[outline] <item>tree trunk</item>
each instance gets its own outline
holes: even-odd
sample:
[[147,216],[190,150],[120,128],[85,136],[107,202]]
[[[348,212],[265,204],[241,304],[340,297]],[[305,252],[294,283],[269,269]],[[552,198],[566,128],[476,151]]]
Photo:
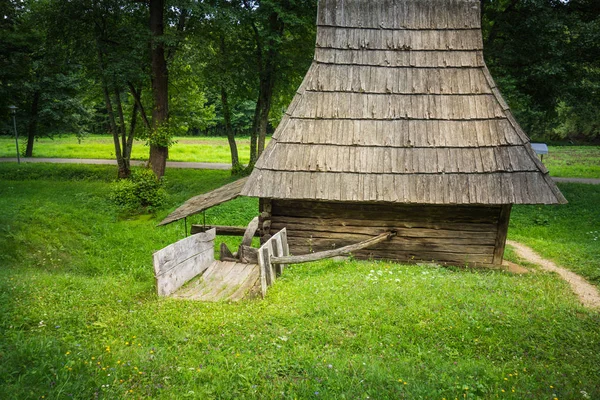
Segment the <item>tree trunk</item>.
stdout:
[[128,86],[136,104],[137,104],[138,110],[139,111],[143,121],[146,128],[151,129],[151,125],[148,119],[147,115],[143,106],[141,102],[141,88],[139,91],[135,89],[134,85],[130,82],[128,82]]
[[225,125],[225,129],[230,148],[232,168],[232,174],[235,174],[239,172],[241,168],[239,161],[238,151],[233,130],[231,124],[231,114],[228,102],[227,92],[224,86],[221,86],[221,100],[222,104],[224,121]]
[[[149,163],[157,178],[164,176],[168,154],[168,148],[162,139],[156,136],[163,136],[156,133],[160,128],[166,128],[166,124],[168,120],[168,72],[165,54],[165,46],[163,41],[164,27],[164,18],[165,0],[149,0],[150,14],[150,28],[152,36],[151,50],[152,88],[153,101],[152,120],[152,128]],[[153,144],[152,135],[156,140]]]
[[30,119],[27,130],[28,130],[27,143],[25,157],[33,157],[33,148],[35,139],[37,132],[37,120],[39,108],[39,102],[41,94],[39,90],[35,90],[33,96],[31,107],[31,112]]
[[257,43],[260,78],[259,94],[255,111],[251,141],[251,158],[249,168],[253,168],[256,161],[264,151],[268,123],[268,119],[272,103],[272,98],[275,84],[276,64],[276,59],[278,56],[278,47],[277,43],[283,35],[284,29],[284,24],[277,12],[272,12],[269,17],[268,24],[270,33],[270,37],[268,40],[266,52],[261,42],[256,26],[253,26]]
[[109,124],[113,139],[115,151],[115,154],[118,166],[118,178],[125,178],[129,177],[126,173],[122,155],[119,134],[119,129],[117,125],[110,95],[108,84],[104,74],[105,70],[104,65],[103,53],[98,42],[97,45],[98,63],[102,78],[102,89],[106,108],[109,120]]
[[124,148],[124,152],[123,157],[130,163],[131,156],[134,137],[135,137],[135,131],[137,123],[137,119],[138,111],[139,107],[137,102],[134,102],[132,109],[132,114],[130,122],[130,130],[129,135],[126,142],[126,146]]
[[115,101],[117,110],[119,118],[119,125],[117,125],[118,131],[117,136],[119,137],[117,141],[120,139],[121,144],[120,157],[117,161],[119,168],[118,176],[123,179],[126,178],[130,178],[131,172],[129,157],[127,155],[127,150],[126,131],[124,115],[121,100],[121,94],[115,85],[114,91]]

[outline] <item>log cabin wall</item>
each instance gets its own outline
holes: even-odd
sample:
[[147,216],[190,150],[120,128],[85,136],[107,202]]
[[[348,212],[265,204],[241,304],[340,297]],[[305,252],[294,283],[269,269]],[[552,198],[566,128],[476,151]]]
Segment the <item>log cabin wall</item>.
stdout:
[[272,233],[287,227],[290,250],[291,254],[303,254],[336,248],[358,242],[390,230],[396,230],[398,235],[390,241],[382,243],[373,248],[353,254],[358,259],[378,259],[407,262],[432,261],[453,265],[482,265],[501,264],[511,206],[402,205],[398,204],[351,203],[283,200],[271,200],[271,225]]

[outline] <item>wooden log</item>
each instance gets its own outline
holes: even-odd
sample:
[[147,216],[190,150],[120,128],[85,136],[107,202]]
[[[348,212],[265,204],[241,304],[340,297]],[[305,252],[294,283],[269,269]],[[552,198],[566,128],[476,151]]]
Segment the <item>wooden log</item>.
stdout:
[[412,229],[417,228],[439,230],[477,232],[496,232],[497,228],[497,223],[466,223],[446,222],[438,220],[424,221],[406,221],[390,219],[368,219],[344,218],[299,217],[273,216],[272,227],[283,225],[284,226],[293,226],[297,224],[301,225],[330,227],[331,226],[356,227],[374,227],[389,228],[386,230],[401,228]]
[[505,247],[510,216],[512,205],[508,204],[503,206],[500,213],[499,218],[493,261],[493,263],[498,265],[502,264]]
[[307,217],[330,219],[377,220],[382,220],[413,223],[483,223],[496,224],[500,206],[425,206],[366,204],[333,203],[309,201],[305,202],[291,201],[273,201],[273,207],[272,220],[275,221],[282,217],[289,218]]
[[[191,229],[191,233],[195,234],[204,232],[214,228],[216,231],[216,235],[229,236],[244,236],[247,228],[246,227],[230,226],[224,226],[216,225],[210,226],[196,225],[192,225]],[[254,232],[254,236],[259,237],[258,232]]]
[[[371,248],[352,253],[352,255],[355,259],[364,260],[381,260],[406,263],[425,262],[430,262],[461,266],[477,264],[478,265],[492,265],[493,254],[476,254],[454,253],[448,253],[441,251],[420,250],[420,251],[384,250]],[[291,250],[298,253],[307,253],[311,251],[310,246],[300,246],[290,244]]]
[[271,257],[270,262],[276,264],[293,264],[311,262],[334,257],[346,255],[356,251],[368,248],[391,238],[397,234],[395,232],[391,231],[382,234],[370,239],[361,242],[336,249],[298,256]]
[[258,228],[259,224],[259,219],[260,218],[256,217],[252,219],[252,220],[248,225],[244,233],[243,238],[241,245],[242,246],[250,246],[252,241],[252,238],[257,235]]
[[285,226],[292,237],[306,237],[335,238],[344,235],[354,235],[360,240],[380,234],[392,228],[397,231],[397,237],[412,238],[434,238],[442,240],[451,241],[456,239],[465,240],[472,240],[472,243],[495,243],[496,235],[496,227],[492,226],[488,232],[478,232],[428,229],[418,228],[397,228],[393,226],[389,227],[361,227],[351,226],[292,224],[277,223],[272,225],[274,230],[280,230]]
[[[468,244],[470,243],[455,244],[441,243],[434,240],[422,240],[393,237],[390,241],[373,246],[373,249],[392,251],[400,250],[403,251],[410,251],[418,253],[420,251],[441,251],[449,253],[457,253],[488,254],[493,257],[494,249],[494,243],[484,244]],[[352,238],[323,239],[321,238],[296,238],[290,235],[289,244],[294,247],[297,245],[310,247],[314,250],[319,251],[344,247],[352,243],[356,243],[356,239]]]

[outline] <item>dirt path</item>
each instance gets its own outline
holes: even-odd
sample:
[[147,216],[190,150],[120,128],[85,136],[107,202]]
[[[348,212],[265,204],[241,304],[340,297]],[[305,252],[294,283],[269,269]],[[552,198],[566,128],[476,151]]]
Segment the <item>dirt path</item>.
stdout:
[[545,259],[540,256],[530,248],[520,243],[508,240],[507,244],[511,245],[515,250],[518,256],[530,262],[539,266],[544,270],[557,273],[563,279],[570,284],[572,289],[585,307],[600,309],[600,293],[597,288],[589,283],[582,277],[568,270],[558,266],[554,262]]

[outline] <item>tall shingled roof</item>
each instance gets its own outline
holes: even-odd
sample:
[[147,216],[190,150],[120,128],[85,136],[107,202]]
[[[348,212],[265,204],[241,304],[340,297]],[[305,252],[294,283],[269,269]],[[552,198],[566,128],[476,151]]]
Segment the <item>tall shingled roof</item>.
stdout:
[[480,19],[479,0],[319,0],[316,50],[313,63],[280,124],[242,191],[243,195],[267,198],[335,201],[440,204],[554,204],[566,201],[531,148],[529,139],[519,126],[493,80],[484,62]]

